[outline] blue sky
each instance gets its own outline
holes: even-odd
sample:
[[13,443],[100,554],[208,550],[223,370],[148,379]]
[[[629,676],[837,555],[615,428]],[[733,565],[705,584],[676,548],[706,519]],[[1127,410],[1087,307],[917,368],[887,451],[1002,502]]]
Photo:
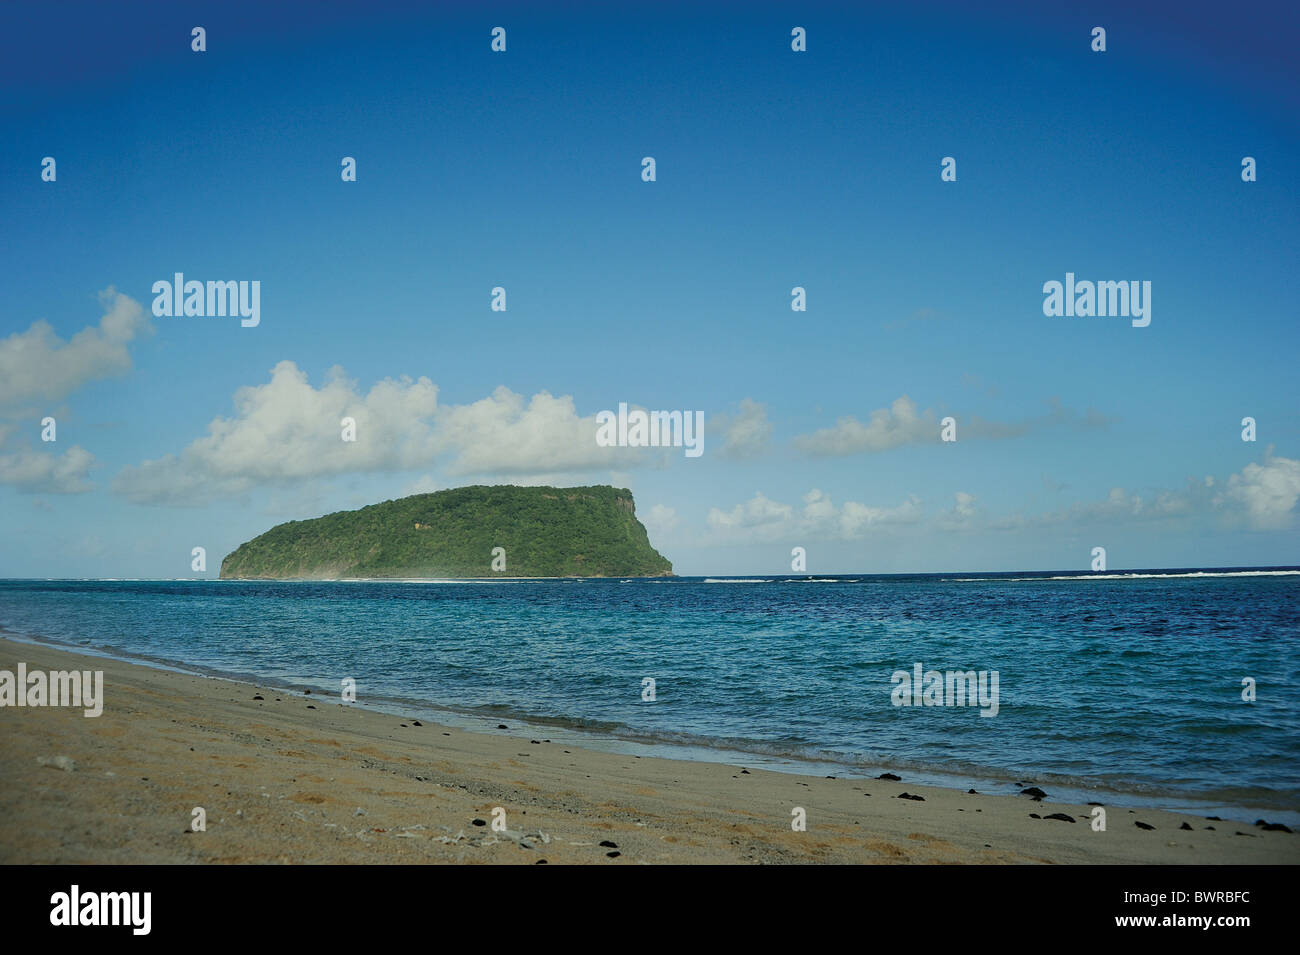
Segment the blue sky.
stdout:
[[[1299,32],[1293,7],[1180,5],[1178,16],[1099,3],[1066,14],[1035,4],[938,4],[901,14],[837,5],[609,8],[596,5],[346,5],[130,4],[119,6],[22,4],[0,8],[2,286],[0,329],[0,576],[190,576],[190,548],[204,545],[213,577],[224,553],[273,524],[429,489],[476,483],[612,483],[632,488],[654,542],[683,574],[789,572],[791,547],[806,547],[810,573],[1088,568],[1092,546],[1106,546],[1110,567],[1297,564],[1300,422],[1296,413],[1297,80],[1287,60]],[[705,454],[594,447],[594,415],[619,404],[705,412]],[[152,315],[152,283],[180,271],[197,280],[260,280],[262,321]],[[1044,316],[1042,284],[1077,277],[1152,282],[1152,322]],[[339,413],[359,413],[358,443],[339,441]],[[957,419],[957,442],[938,442],[939,418]],[[357,158],[357,182],[340,181],[341,157]],[[943,156],[956,157],[957,182],[939,180]],[[1242,182],[1241,157],[1256,157],[1258,181]],[[792,27],[807,28],[807,52],[790,50]],[[490,311],[492,287],[507,289],[507,312]],[[656,157],[657,181],[641,181],[641,157]],[[1090,50],[1092,27],[1107,29],[1107,52]],[[492,27],[507,29],[507,51],[490,51]],[[791,311],[792,287],[807,289],[808,311]],[[207,29],[207,51],[189,49],[194,25]],[[56,417],[57,441],[40,441],[44,416]],[[1240,440],[1245,415],[1257,419],[1258,440]],[[42,157],[56,158],[57,180],[41,181]]]

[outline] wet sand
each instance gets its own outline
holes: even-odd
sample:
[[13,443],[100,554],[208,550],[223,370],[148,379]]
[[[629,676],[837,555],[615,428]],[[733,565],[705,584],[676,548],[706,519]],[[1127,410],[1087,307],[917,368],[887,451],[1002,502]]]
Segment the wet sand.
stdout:
[[[104,713],[87,719],[81,709],[0,707],[0,863],[510,863],[913,863],[1234,864],[1300,862],[1300,835],[1168,812],[1107,807],[1107,831],[1092,831],[1089,806],[1004,795],[984,795],[876,779],[825,779],[721,764],[605,753],[511,735],[467,731],[382,713],[328,698],[185,674],[0,639],[0,670],[104,670]],[[206,812],[206,832],[191,831],[194,808]],[[795,808],[806,811],[807,831],[792,830]],[[504,810],[504,832],[493,829],[494,810]],[[1075,822],[1038,818],[1063,812]]]

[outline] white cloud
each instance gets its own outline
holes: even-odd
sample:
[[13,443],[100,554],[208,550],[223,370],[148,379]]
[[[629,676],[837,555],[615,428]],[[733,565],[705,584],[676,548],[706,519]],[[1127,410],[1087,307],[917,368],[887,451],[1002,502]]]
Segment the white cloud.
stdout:
[[958,491],[955,495],[955,500],[954,513],[958,516],[964,518],[973,516],[976,512],[975,497],[967,492]]
[[922,509],[920,499],[913,495],[895,507],[878,508],[850,501],[845,503],[839,516],[839,535],[849,540],[860,537],[864,531],[879,525],[915,523],[922,518]]
[[707,516],[707,521],[712,528],[722,531],[785,528],[792,520],[795,510],[789,505],[779,503],[768,498],[760,492],[755,493],[754,497],[742,504],[737,505],[728,512],[712,507]]
[[795,507],[756,493],[751,499],[728,510],[712,508],[706,519],[717,543],[789,539],[856,540],[882,527],[914,526],[930,531],[1022,531],[1063,526],[1078,529],[1107,525],[1158,524],[1189,529],[1216,523],[1225,528],[1246,528],[1263,531],[1291,528],[1300,496],[1300,461],[1272,456],[1271,449],[1262,464],[1252,463],[1222,482],[1209,478],[1189,479],[1184,490],[1158,489],[1139,493],[1115,486],[1100,500],[1078,502],[1068,507],[1033,515],[1013,514],[996,517],[988,515],[973,493],[955,491],[952,508],[926,517],[921,501],[914,494],[895,506],[875,507],[849,500],[839,507],[823,492],[815,488],[802,497],[802,507]]
[[[933,410],[919,411],[917,404],[905,395],[894,401],[890,407],[873,410],[865,424],[853,415],[842,416],[834,426],[796,437],[794,443],[796,448],[814,456],[841,456],[885,451],[908,445],[940,443],[941,439],[940,416]],[[1049,413],[1015,422],[998,422],[975,416],[964,419],[956,414],[958,440],[978,439],[995,440],[1019,437],[1029,433],[1050,428],[1093,429],[1107,427],[1113,420],[1090,408],[1083,414],[1063,406],[1057,398],[1051,398]]]
[[982,510],[975,496],[967,492],[957,491],[954,495],[954,504],[951,509],[940,514],[937,519],[938,526],[945,530],[963,530],[973,528],[982,516]]
[[[363,395],[337,366],[319,389],[311,387],[306,376],[292,361],[281,361],[272,369],[270,381],[263,385],[242,387],[234,394],[235,417],[213,419],[206,434],[181,451],[122,470],[113,483],[115,491],[136,502],[195,504],[209,496],[238,494],[260,485],[273,485],[338,474],[413,469],[428,464],[434,453],[433,417],[437,409],[437,389],[428,378],[383,379]],[[356,421],[356,441],[343,441],[341,421],[348,416]]]
[[104,312],[97,326],[86,326],[68,341],[60,340],[49,323],[39,319],[27,329],[0,340],[0,416],[7,420],[0,420],[0,484],[10,485],[21,491],[57,494],[80,493],[93,489],[88,477],[96,456],[78,445],[61,452],[48,445],[13,441],[21,432],[13,422],[24,417],[36,420],[43,416],[34,405],[61,400],[91,381],[127,372],[132,367],[127,345],[139,335],[153,328],[139,303],[109,287],[98,296]]
[[[265,384],[240,388],[234,395],[235,415],[216,418],[208,426],[208,433],[178,452],[123,469],[114,480],[114,491],[137,503],[198,504],[213,496],[232,496],[263,486],[285,486],[313,478],[365,473],[391,473],[428,469],[437,461],[449,475],[501,476],[515,483],[549,483],[599,469],[666,463],[668,449],[600,447],[596,442],[596,416],[579,417],[571,396],[555,397],[543,390],[529,399],[500,386],[488,397],[466,405],[440,405],[437,387],[426,377],[381,380],[365,393],[336,366],[318,389],[292,361],[280,361]],[[341,421],[347,416],[356,420],[355,442],[343,442]]]
[[596,416],[579,417],[572,396],[555,397],[544,390],[528,399],[501,385],[490,396],[470,404],[443,408],[438,415],[436,447],[453,456],[447,473],[459,475],[548,475],[664,461],[666,454],[663,449],[602,447],[596,443]]
[[758,492],[749,500],[726,511],[712,507],[707,516],[708,525],[719,537],[730,540],[770,540],[795,536],[814,538],[858,539],[877,526],[915,523],[922,518],[921,500],[912,495],[895,507],[874,507],[850,501],[838,508],[827,494],[815,488],[804,495],[802,509],[773,500]]
[[132,367],[127,345],[138,336],[153,329],[139,302],[110,288],[99,295],[104,313],[97,326],[86,326],[68,341],[61,340],[47,321],[38,319],[26,331],[15,333],[0,341],[0,409],[16,410],[33,401],[55,401],[64,398],[91,381],[125,373]]
[[1285,529],[1291,525],[1296,503],[1300,496],[1300,461],[1272,456],[1270,447],[1263,464],[1249,463],[1241,473],[1230,476],[1224,497],[1243,508],[1250,527],[1260,530]]
[[722,433],[723,439],[719,454],[727,458],[741,459],[757,457],[767,450],[773,429],[767,418],[765,406],[746,397],[739,404],[739,410],[734,414],[719,414],[709,422],[710,429]]
[[79,446],[73,446],[62,454],[21,448],[0,455],[0,484],[11,485],[22,491],[58,494],[82,493],[94,489],[88,478],[88,472],[95,462],[95,456]]
[[671,533],[679,525],[679,518],[674,508],[656,503],[644,515],[640,515],[639,518],[646,528],[652,542]]
[[1300,493],[1300,461],[1273,456],[1270,448],[1262,464],[1250,463],[1224,482],[1209,476],[1189,480],[1183,489],[1155,489],[1146,494],[1133,492],[1121,487],[1113,487],[1103,500],[1078,502],[1066,508],[1035,515],[1010,515],[988,522],[987,527],[1000,530],[1071,525],[1080,527],[1100,524],[1179,521],[1188,524],[1215,520],[1224,528],[1242,527],[1260,531],[1285,529],[1291,527]]
[[869,422],[865,424],[852,415],[841,417],[833,427],[823,429],[795,438],[796,447],[811,454],[821,456],[839,456],[859,453],[883,451],[909,444],[940,442],[940,429],[933,411],[918,413],[916,404],[905,395],[894,401],[889,409],[877,409],[871,412]]

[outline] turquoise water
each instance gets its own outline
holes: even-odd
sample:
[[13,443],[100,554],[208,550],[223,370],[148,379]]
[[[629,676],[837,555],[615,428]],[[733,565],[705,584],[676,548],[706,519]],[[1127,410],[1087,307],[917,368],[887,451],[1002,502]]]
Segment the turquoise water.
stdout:
[[[359,701],[390,703],[437,718],[437,710],[531,724],[663,746],[686,744],[805,767],[874,775],[882,769],[994,791],[1019,779],[1064,792],[1239,809],[1294,820],[1300,813],[1300,571],[1287,573],[1155,572],[1098,576],[1028,575],[727,579],[352,582],[122,581],[0,581],[0,627],[19,635],[336,694],[344,677],[356,679]],[[891,675],[919,663],[927,670],[998,671],[998,712],[983,718],[978,706],[895,706]],[[1242,702],[1242,678],[1257,680],[1257,701]],[[655,701],[641,699],[646,677],[655,680]]]

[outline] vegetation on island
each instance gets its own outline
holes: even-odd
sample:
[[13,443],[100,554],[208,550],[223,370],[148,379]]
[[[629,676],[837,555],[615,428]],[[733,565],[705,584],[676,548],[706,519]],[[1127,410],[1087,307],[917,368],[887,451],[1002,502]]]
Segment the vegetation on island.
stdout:
[[631,491],[607,486],[561,488],[503,486],[463,487],[407,497],[312,519],[282,523],[240,546],[222,561],[220,578],[321,579],[362,578],[565,577],[624,577],[672,575],[672,564],[652,547],[645,528],[636,517]]

